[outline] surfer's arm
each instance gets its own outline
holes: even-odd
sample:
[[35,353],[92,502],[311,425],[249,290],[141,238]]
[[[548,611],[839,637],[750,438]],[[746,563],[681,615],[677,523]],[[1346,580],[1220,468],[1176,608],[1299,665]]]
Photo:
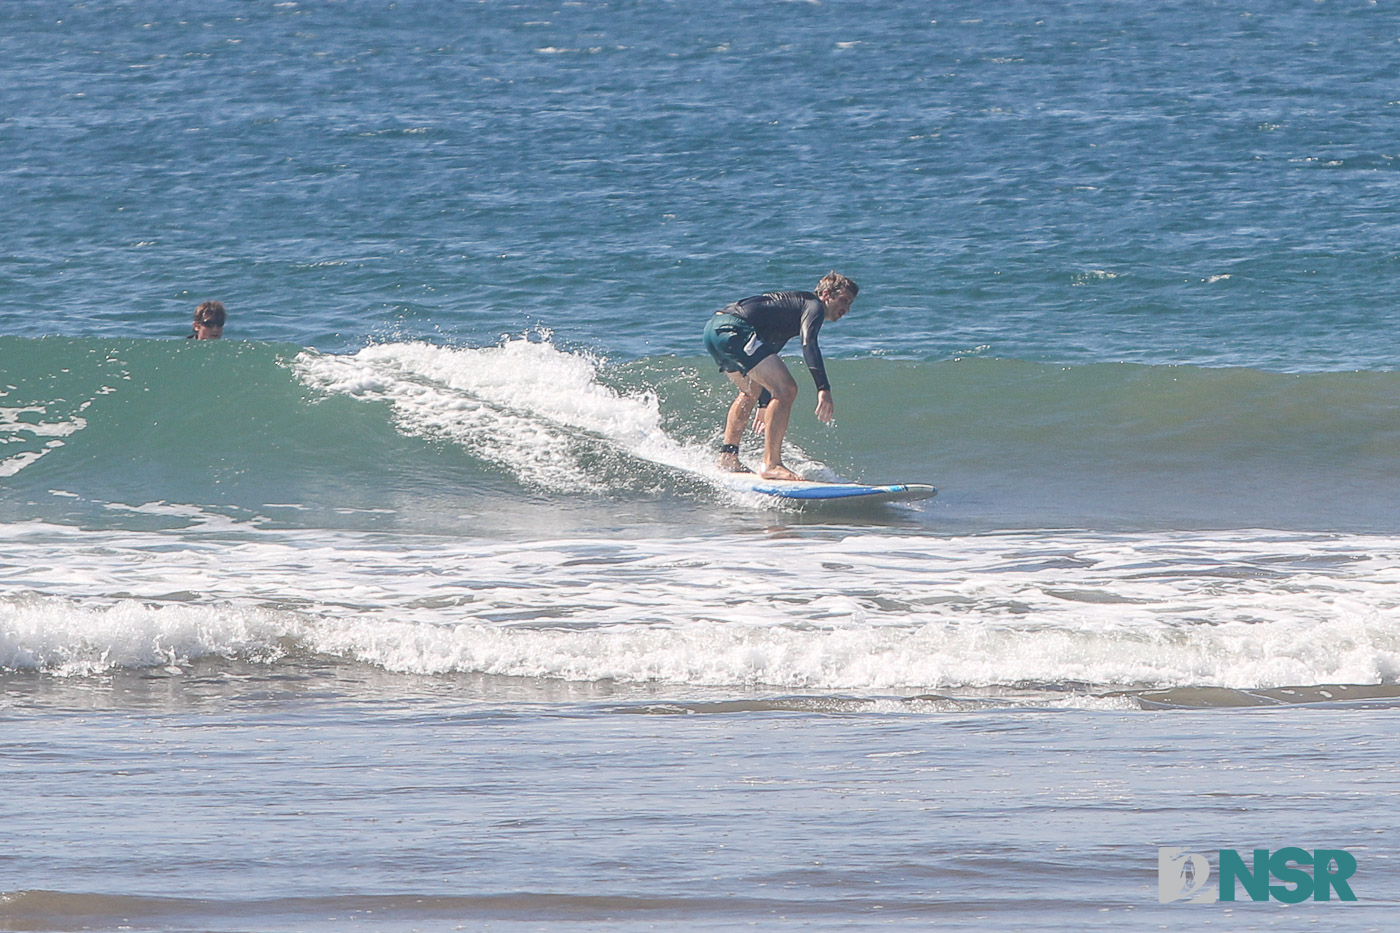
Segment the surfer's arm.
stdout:
[[824,390],[829,393],[830,387],[825,371],[823,359],[818,343],[818,334],[824,319],[822,303],[814,298],[808,301],[802,312],[800,322],[800,334],[803,357],[819,393]]
[[804,360],[817,388],[818,401],[815,414],[821,421],[829,423],[834,417],[834,402],[817,338],[823,319],[823,305],[814,299],[803,312],[801,322],[801,337]]

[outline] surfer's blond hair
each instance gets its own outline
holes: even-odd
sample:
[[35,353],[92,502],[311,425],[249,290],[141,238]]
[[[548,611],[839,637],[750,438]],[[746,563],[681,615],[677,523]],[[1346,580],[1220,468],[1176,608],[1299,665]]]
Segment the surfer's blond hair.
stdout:
[[823,294],[833,295],[840,291],[846,290],[854,300],[860,288],[855,281],[832,270],[821,278],[816,287],[816,292],[819,296]]

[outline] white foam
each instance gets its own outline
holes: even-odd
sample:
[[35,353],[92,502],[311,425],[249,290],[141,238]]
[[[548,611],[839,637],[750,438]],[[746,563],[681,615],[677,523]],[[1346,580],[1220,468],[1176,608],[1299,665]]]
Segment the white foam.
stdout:
[[[587,353],[561,351],[546,339],[505,338],[499,346],[486,348],[450,348],[421,343],[395,343],[369,346],[348,357],[303,352],[292,363],[295,374],[308,385],[323,392],[390,404],[397,428],[410,435],[449,439],[480,459],[506,469],[523,484],[555,492],[606,492],[595,466],[598,451],[620,451],[639,459],[685,471],[709,481],[717,491],[739,501],[753,501],[753,495],[727,489],[713,465],[714,451],[670,437],[664,430],[657,397],[652,392],[623,393],[605,384],[600,377],[601,361]],[[789,443],[788,453],[797,470],[810,477],[831,480],[840,478]]]
[[215,532],[97,532],[33,524],[0,528],[0,584],[0,666],[68,673],[183,663],[207,655],[274,657],[288,645],[408,673],[473,672],[570,679],[723,685],[764,684],[804,689],[896,690],[1067,683],[1146,687],[1213,685],[1245,689],[1324,683],[1376,683],[1400,678],[1400,540],[1368,536],[1229,535],[994,535],[960,538],[858,534],[844,539],[703,537],[620,541],[592,539],[514,543],[318,532],[245,532],[232,541]]
[[691,469],[704,469],[707,454],[670,439],[662,428],[658,402],[654,394],[624,395],[598,381],[598,360],[586,354],[560,351],[551,344],[516,337],[491,348],[450,348],[418,343],[373,345],[349,357],[302,353],[292,364],[302,381],[325,392],[390,403],[399,429],[414,435],[451,439],[479,458],[506,468],[524,484],[557,491],[601,490],[600,484],[587,464],[586,451],[607,445],[656,462]]
[[0,600],[0,670],[39,670],[63,676],[95,674],[112,670],[170,667],[213,656],[254,658],[272,661],[282,653],[277,639],[287,633],[287,620],[262,610],[173,605],[154,606],[131,600],[120,600],[104,605],[66,599],[30,597]]
[[85,428],[87,424],[86,420],[78,416],[54,421],[45,421],[38,418],[21,418],[25,415],[48,416],[47,408],[39,406],[23,407],[0,407],[0,445],[16,444],[20,445],[31,444],[38,438],[50,438],[37,449],[20,450],[7,456],[0,456],[0,478],[16,475],[51,451],[63,446],[64,442],[58,438],[69,436]]

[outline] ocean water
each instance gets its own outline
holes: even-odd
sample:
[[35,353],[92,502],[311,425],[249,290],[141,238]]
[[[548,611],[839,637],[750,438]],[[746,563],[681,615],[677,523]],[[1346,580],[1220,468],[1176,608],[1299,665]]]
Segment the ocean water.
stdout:
[[[735,2],[88,2],[28,0],[0,6],[0,821],[0,930],[76,930],[1271,929],[1380,930],[1394,926],[1400,731],[1400,146],[1400,14],[1378,2]],[[726,491],[710,468],[731,389],[699,346],[711,310],[767,288],[808,288],[833,267],[862,283],[852,314],[821,332],[838,418],[822,426],[801,360],[788,461],[810,478],[931,482],[940,494],[926,503],[792,510]],[[1160,903],[1158,848],[1196,851],[1341,848],[1356,857],[1355,901]],[[184,341],[195,304],[216,297],[230,308],[224,341]]]

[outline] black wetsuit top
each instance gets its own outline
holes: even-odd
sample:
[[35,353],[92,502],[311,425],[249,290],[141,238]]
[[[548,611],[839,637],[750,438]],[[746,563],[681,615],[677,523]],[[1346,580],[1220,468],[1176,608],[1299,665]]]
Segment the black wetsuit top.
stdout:
[[739,317],[753,326],[758,337],[777,351],[791,338],[800,334],[804,360],[818,390],[830,390],[817,340],[818,333],[824,320],[825,306],[814,293],[802,291],[783,291],[770,293],[743,299],[722,309],[724,313]]

